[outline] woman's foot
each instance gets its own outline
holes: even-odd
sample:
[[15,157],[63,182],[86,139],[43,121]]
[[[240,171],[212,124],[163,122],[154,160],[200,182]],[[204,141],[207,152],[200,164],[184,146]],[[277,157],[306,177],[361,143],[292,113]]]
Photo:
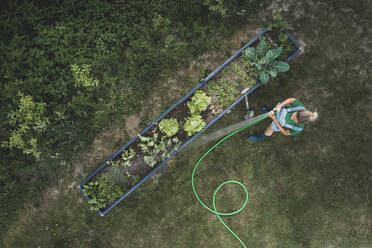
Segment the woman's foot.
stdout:
[[260,109],[264,112],[266,113],[270,111],[271,109],[267,106],[262,106]]
[[252,141],[257,141],[262,140],[270,136],[267,136],[263,133],[255,136],[250,136],[248,139]]

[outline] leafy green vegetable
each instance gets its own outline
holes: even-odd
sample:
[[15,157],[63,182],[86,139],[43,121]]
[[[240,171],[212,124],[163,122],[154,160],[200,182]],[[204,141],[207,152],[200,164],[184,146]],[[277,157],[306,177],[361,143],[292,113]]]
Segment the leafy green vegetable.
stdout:
[[178,150],[179,146],[180,146],[180,142],[177,137],[171,138],[167,137],[166,135],[162,136],[160,140],[158,140],[158,133],[156,133],[151,137],[140,137],[142,143],[138,144],[138,146],[140,146],[142,150],[145,154],[144,159],[145,163],[149,165],[150,167],[154,167],[157,162],[160,161],[164,161],[165,159],[170,157],[172,153]]
[[206,110],[211,101],[211,97],[207,96],[202,90],[197,90],[191,100],[192,101],[187,102],[187,104],[189,108],[191,114],[198,114],[201,112]]
[[292,25],[288,24],[285,20],[284,22],[283,19],[281,15],[280,14],[276,14],[274,17],[274,19],[273,23],[268,26],[268,29],[269,31],[273,29],[274,28],[280,29],[283,28],[288,30],[292,30],[293,29]]
[[8,115],[10,125],[12,129],[9,134],[9,140],[2,142],[1,146],[8,148],[16,148],[21,150],[25,154],[29,154],[33,155],[36,159],[40,158],[41,153],[38,146],[38,141],[35,137],[45,132],[49,124],[49,121],[47,117],[45,117],[46,109],[46,104],[42,102],[35,102],[32,96],[26,95],[18,91],[18,97],[20,97],[17,111],[11,111]]
[[281,47],[277,48],[268,50],[265,40],[261,40],[259,44],[256,48],[252,47],[247,48],[245,52],[245,56],[252,60],[253,63],[259,76],[260,81],[264,84],[266,84],[270,78],[270,77],[275,78],[278,72],[284,72],[289,71],[290,67],[287,62],[279,61],[275,61],[280,55],[284,49]]
[[282,43],[286,42],[288,39],[288,35],[286,33],[282,32],[279,34],[279,41]]
[[221,77],[221,78],[215,81],[211,81],[208,85],[210,94],[215,94],[217,103],[219,103],[223,109],[227,107],[234,102],[235,99],[238,94],[239,96],[239,90],[237,90],[237,88],[233,86],[233,82],[223,77]]
[[172,118],[170,119],[162,119],[159,124],[159,129],[168,136],[170,137],[174,135],[178,132],[179,128],[179,125],[176,119]]
[[195,115],[191,115],[186,121],[184,125],[184,130],[187,132],[188,136],[191,136],[196,133],[202,130],[206,124],[203,120],[201,116],[199,115],[193,114]]
[[[83,190],[82,190],[85,195],[89,196],[90,200],[87,202],[91,205],[90,208],[92,210],[98,210],[108,206],[106,205],[115,200],[123,194],[123,190],[122,187],[112,182],[110,174],[106,173],[101,173],[103,174],[98,175],[95,181],[89,182],[83,186]],[[124,186],[130,185],[128,181],[126,181]]]
[[75,83],[75,87],[77,87],[81,86],[92,90],[98,86],[99,82],[98,80],[94,78],[91,74],[91,66],[88,64],[83,64],[80,68],[80,66],[76,64],[72,64],[71,66],[71,70],[74,78]]
[[134,175],[136,176],[133,176],[133,178],[136,184],[137,183],[141,180],[141,177],[138,175]]
[[124,150],[121,155],[122,160],[123,160],[122,162],[125,167],[128,167],[131,163],[132,159],[135,157],[136,153],[133,148],[129,148],[129,152],[128,150]]

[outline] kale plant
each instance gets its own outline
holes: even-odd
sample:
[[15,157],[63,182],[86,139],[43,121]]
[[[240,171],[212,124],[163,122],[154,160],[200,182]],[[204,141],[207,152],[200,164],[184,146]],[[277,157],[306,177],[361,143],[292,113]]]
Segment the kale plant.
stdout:
[[264,40],[261,40],[259,44],[256,48],[250,47],[245,50],[245,56],[252,60],[254,65],[255,65],[256,71],[259,75],[259,78],[263,84],[267,83],[270,77],[275,78],[278,72],[287,72],[290,68],[289,64],[283,61],[276,61],[276,58],[278,58],[284,49],[281,47],[269,50],[268,51],[267,44]]

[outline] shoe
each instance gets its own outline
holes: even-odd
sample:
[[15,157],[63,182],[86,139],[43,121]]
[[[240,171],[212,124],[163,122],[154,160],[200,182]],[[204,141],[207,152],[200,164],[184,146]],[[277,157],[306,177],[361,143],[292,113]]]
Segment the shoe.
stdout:
[[252,141],[257,141],[262,140],[268,137],[269,136],[267,136],[263,133],[255,136],[250,136],[248,139]]
[[270,111],[271,109],[267,106],[262,106],[260,109],[264,112],[266,113]]

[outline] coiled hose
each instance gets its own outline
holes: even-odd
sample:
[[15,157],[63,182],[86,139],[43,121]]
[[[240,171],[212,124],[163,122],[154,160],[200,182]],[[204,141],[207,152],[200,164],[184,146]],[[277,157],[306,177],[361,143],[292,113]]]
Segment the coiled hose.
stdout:
[[[248,202],[248,192],[246,187],[241,183],[237,181],[233,180],[226,181],[222,183],[218,186],[214,192],[212,201],[213,203],[213,209],[209,208],[205,203],[203,203],[196,192],[194,181],[195,172],[200,163],[208,153],[212,151],[216,147],[224,141],[239,132],[267,118],[273,112],[269,112],[256,117],[253,121],[237,130],[229,134],[223,138],[210,148],[199,160],[196,164],[193,171],[192,176],[192,185],[193,191],[197,199],[201,205],[209,211],[215,214],[223,225],[234,235],[236,239],[238,239],[244,248],[246,248],[245,244],[242,241],[225,223],[220,216],[231,216],[236,214],[242,211],[245,207]],[[244,192],[245,192],[246,196],[245,200],[242,206],[237,211],[224,213],[217,211],[216,207],[215,200],[217,193],[220,189],[220,188],[229,183],[233,183],[238,185],[243,188]]]

